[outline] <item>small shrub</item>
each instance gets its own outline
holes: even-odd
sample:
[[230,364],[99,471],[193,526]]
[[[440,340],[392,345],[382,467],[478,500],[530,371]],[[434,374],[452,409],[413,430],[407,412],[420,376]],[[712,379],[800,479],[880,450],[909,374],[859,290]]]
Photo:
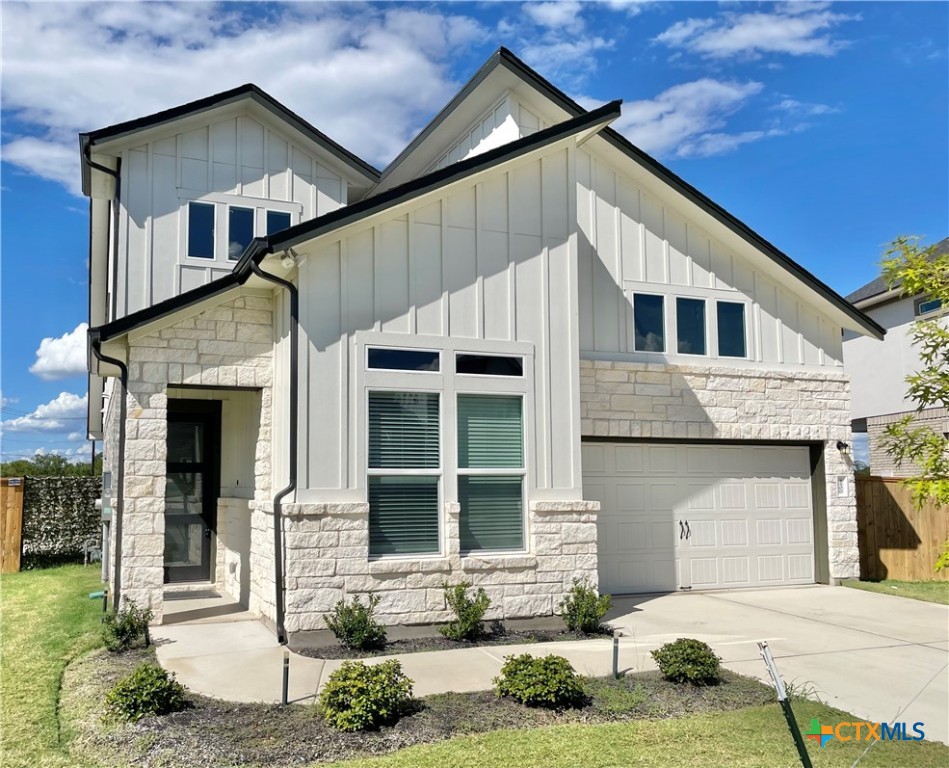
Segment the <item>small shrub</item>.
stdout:
[[675,682],[686,682],[696,685],[710,685],[719,682],[721,678],[720,659],[706,643],[697,640],[686,638],[681,638],[669,643],[651,653],[664,677]]
[[553,655],[537,658],[527,653],[517,656],[507,656],[499,677],[494,680],[497,695],[512,697],[527,706],[557,709],[582,706],[587,700],[581,681],[568,661],[562,657]]
[[482,587],[477,588],[473,599],[468,595],[468,591],[471,586],[470,582],[464,581],[456,585],[451,585],[445,581],[443,586],[446,602],[456,616],[454,620],[438,629],[444,636],[457,641],[473,641],[483,636],[484,632],[483,616],[492,603]]
[[332,613],[326,617],[326,624],[333,632],[340,644],[350,649],[367,650],[384,647],[386,640],[386,629],[373,618],[374,610],[379,601],[378,596],[373,595],[368,598],[366,605],[362,603],[358,597],[354,597],[351,603],[346,603],[343,599],[336,603]]
[[184,687],[174,679],[174,675],[169,673],[154,663],[143,663],[127,676],[119,680],[105,698],[106,712],[104,719],[110,719],[135,722],[148,715],[162,715],[180,711],[187,707]]
[[611,597],[607,595],[598,596],[596,591],[589,584],[587,579],[574,578],[572,587],[560,605],[561,615],[568,629],[573,632],[588,634],[597,633],[600,629],[602,619],[611,607]]
[[106,614],[103,620],[102,634],[104,642],[108,650],[114,652],[120,652],[128,650],[137,645],[149,645],[150,641],[148,625],[153,616],[152,610],[139,608],[134,601],[129,600],[119,612]]
[[403,674],[401,665],[396,659],[392,659],[376,665],[367,665],[360,661],[345,661],[329,678],[318,700],[319,711],[329,724],[342,731],[355,731],[377,729],[382,725],[395,723],[413,704],[412,691],[412,681]]

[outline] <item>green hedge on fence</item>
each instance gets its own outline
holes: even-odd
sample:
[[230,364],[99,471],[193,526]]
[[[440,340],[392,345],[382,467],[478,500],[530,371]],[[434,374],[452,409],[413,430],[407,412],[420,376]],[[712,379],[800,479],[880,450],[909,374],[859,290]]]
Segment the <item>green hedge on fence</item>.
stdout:
[[100,511],[95,508],[95,500],[101,496],[101,477],[27,477],[24,481],[22,541],[22,569],[40,568],[58,564],[83,561],[84,554],[83,545],[90,540],[99,541],[101,537]]

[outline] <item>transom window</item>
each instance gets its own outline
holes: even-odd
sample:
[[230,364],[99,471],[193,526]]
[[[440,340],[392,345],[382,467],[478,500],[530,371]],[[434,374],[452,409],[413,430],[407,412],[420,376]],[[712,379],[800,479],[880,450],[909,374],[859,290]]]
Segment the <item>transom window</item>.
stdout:
[[410,371],[430,371],[437,372],[440,368],[440,353],[436,351],[413,349],[402,349],[383,347],[369,347],[367,355],[368,368]]

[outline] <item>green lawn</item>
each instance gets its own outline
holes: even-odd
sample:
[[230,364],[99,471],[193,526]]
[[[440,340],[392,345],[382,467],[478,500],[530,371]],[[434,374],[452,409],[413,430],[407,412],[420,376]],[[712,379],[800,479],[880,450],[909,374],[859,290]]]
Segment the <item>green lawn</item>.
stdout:
[[914,582],[890,580],[876,581],[843,580],[842,585],[847,587],[884,594],[894,595],[931,602],[949,605],[949,581],[930,581]]
[[2,658],[0,662],[0,764],[6,768],[76,768],[76,761],[65,752],[57,711],[61,676],[66,665],[70,660],[100,644],[99,623],[102,602],[88,599],[88,594],[101,588],[99,565],[86,567],[71,566],[3,575],[0,579]]
[[[384,757],[335,763],[336,768],[515,768],[670,768],[677,766],[727,766],[731,768],[799,768],[800,762],[778,704],[770,706],[676,719],[603,725],[564,725],[525,731],[501,731],[424,746],[414,747]],[[861,768],[907,766],[918,768],[945,768],[949,763],[949,746],[930,742],[876,742],[859,764]],[[815,768],[850,767],[868,744],[832,741],[823,749],[811,744],[807,747]],[[795,713],[806,731],[813,716],[825,724],[852,720],[851,716],[817,703],[807,701],[795,703]]]

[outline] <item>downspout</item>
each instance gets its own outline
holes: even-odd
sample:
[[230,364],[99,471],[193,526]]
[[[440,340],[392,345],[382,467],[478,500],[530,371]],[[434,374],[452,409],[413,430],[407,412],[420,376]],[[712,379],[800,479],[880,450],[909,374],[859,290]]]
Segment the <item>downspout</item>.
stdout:
[[124,504],[124,484],[127,402],[128,372],[127,366],[120,360],[102,354],[100,348],[101,342],[97,339],[92,339],[91,348],[94,355],[100,362],[116,366],[120,370],[121,392],[121,397],[119,405],[119,430],[117,480],[116,488],[117,502],[114,512],[115,538],[115,548],[112,554],[114,567],[113,610],[118,611],[120,607],[121,591],[122,533]]
[[286,644],[287,640],[284,624],[285,618],[285,595],[282,528],[282,500],[296,489],[297,480],[298,424],[298,330],[299,319],[298,288],[288,281],[263,271],[255,259],[250,259],[250,268],[253,273],[262,279],[284,288],[288,291],[290,301],[289,356],[289,453],[288,484],[276,494],[273,501],[274,513],[274,551],[276,606],[275,622],[277,639],[280,644]]

